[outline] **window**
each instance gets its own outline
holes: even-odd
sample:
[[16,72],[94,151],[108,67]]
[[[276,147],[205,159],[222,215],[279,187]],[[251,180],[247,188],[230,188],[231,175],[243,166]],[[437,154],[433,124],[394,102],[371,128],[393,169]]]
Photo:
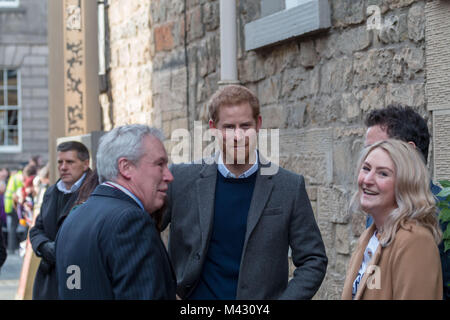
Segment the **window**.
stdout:
[[245,36],[245,49],[248,51],[271,45],[297,37],[327,30],[331,27],[331,17],[329,4],[329,0],[261,0],[261,18],[246,24],[244,28]]
[[19,0],[0,0],[0,8],[3,7],[11,8],[18,7],[19,5]]
[[17,69],[10,69],[0,68],[0,151],[9,152],[19,152],[21,147],[21,120],[20,115],[20,75]]

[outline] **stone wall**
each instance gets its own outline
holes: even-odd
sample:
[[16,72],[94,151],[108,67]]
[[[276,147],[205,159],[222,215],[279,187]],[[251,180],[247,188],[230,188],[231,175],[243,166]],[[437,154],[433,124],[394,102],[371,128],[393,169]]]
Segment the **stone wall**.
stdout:
[[109,65],[109,77],[110,99],[100,99],[108,122],[104,127],[108,131],[112,125],[122,125],[128,123],[151,123],[153,120],[151,111],[153,105],[152,100],[151,79],[152,69],[151,52],[152,40],[150,12],[150,2],[135,0],[118,0],[110,2],[107,12],[109,27],[108,31],[109,39],[108,55]]
[[26,162],[32,155],[41,154],[45,162],[48,158],[48,60],[47,31],[47,5],[45,0],[22,0],[18,8],[0,9],[0,31],[0,67],[17,68],[20,74],[21,93],[22,135],[22,150],[18,152],[0,152],[0,165],[12,168],[19,167],[21,163]]
[[[326,277],[316,297],[320,299],[339,299],[347,263],[359,236],[364,229],[365,217],[347,215],[348,202],[353,191],[354,169],[363,141],[365,129],[363,124],[364,114],[375,108],[381,108],[393,102],[411,105],[425,117],[431,118],[426,110],[425,87],[425,64],[424,15],[425,1],[403,0],[331,0],[332,28],[324,33],[295,39],[270,47],[248,52],[244,49],[244,25],[260,17],[260,0],[239,0],[238,5],[238,61],[239,81],[258,94],[262,106],[263,128],[280,128],[280,162],[282,166],[305,176],[307,188],[326,247],[329,263]],[[112,106],[117,124],[121,122],[145,121],[163,129],[168,139],[175,128],[192,129],[194,121],[203,119],[205,103],[217,88],[220,75],[219,0],[127,1],[136,11],[125,12],[120,0],[112,0],[110,4],[111,59],[110,72]],[[119,53],[122,47],[113,35],[121,33],[123,43],[135,44],[127,47],[140,52],[150,44],[147,64],[123,64]],[[114,6],[119,6],[127,24],[143,26],[142,16],[133,2],[150,3],[148,30],[133,28],[136,32],[126,34],[118,18],[112,16]],[[380,6],[383,23],[381,30],[368,30],[366,10],[369,5]],[[136,120],[128,111],[126,101],[145,101],[142,115]],[[135,90],[137,82],[151,85],[146,92]],[[135,42],[136,37],[146,35],[147,42]],[[135,76],[125,76],[126,70],[134,70]],[[137,75],[145,70],[145,77]],[[114,54],[120,57],[115,62]]]
[[47,0],[20,0],[19,8],[0,8],[0,43],[13,43],[20,44],[40,43],[44,44],[47,43]]
[[448,38],[450,31],[450,1],[431,1],[426,4],[425,10],[426,16],[426,41],[427,81],[426,86],[427,108],[433,112],[433,124],[434,130],[433,134],[434,166],[434,176],[436,181],[443,179],[450,180],[450,146],[449,142],[450,122],[450,92],[448,84],[450,80],[450,48]]

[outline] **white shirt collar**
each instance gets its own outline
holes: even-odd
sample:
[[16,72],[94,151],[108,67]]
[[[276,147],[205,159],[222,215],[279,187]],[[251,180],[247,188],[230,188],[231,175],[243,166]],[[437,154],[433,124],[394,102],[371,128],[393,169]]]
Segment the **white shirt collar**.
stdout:
[[250,168],[238,177],[237,177],[232,173],[228,170],[223,161],[222,154],[223,153],[220,153],[218,161],[218,170],[222,175],[223,177],[228,178],[235,178],[240,179],[249,177],[251,175],[257,171],[259,167],[259,163],[258,154],[257,150],[255,148],[255,162],[252,166],[251,168]]
[[70,189],[67,189],[66,186],[62,180],[59,180],[56,185],[59,191],[65,194],[72,193],[76,192],[80,187],[87,173],[85,172],[80,179],[75,182]]
[[114,188],[114,187],[120,190],[129,196],[138,204],[141,209],[145,211],[144,207],[142,203],[133,193],[123,186],[114,182],[110,181],[107,181],[101,184],[103,185]]

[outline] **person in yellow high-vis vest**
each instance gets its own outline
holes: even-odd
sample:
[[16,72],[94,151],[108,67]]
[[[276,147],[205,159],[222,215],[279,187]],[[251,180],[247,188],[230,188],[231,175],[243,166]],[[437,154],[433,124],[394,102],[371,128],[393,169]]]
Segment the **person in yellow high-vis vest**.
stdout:
[[16,231],[19,220],[16,211],[14,207],[14,198],[17,190],[23,187],[23,175],[22,170],[19,170],[9,178],[4,196],[4,204],[5,212],[7,215],[7,225],[8,235],[7,239],[8,245],[8,251],[13,252],[19,248],[19,243],[17,238]]

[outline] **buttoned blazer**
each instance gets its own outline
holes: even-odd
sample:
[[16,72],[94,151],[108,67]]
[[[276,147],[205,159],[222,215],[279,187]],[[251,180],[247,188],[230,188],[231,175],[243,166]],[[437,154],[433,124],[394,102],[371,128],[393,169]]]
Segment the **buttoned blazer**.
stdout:
[[[386,247],[379,246],[369,262],[368,266],[361,280],[354,300],[385,300],[442,299],[443,292],[442,287],[442,275],[439,251],[430,230],[413,222],[409,222],[397,231],[394,241]],[[374,223],[370,228],[366,229],[361,236],[349,262],[342,294],[342,299],[348,300],[352,298],[352,286],[361,265],[365,249],[376,228]]]
[[[237,299],[310,299],[317,291],[325,275],[327,263],[324,245],[306,191],[303,177],[281,168],[275,174],[269,175],[261,174],[263,168],[271,167],[271,163],[262,164],[261,160],[256,180],[247,220],[247,226],[238,278]],[[163,219],[163,229],[170,223],[169,252],[178,282],[177,293],[182,298],[188,297],[198,282],[207,253],[213,224],[215,190],[217,175],[217,164],[204,161],[200,164],[182,164],[170,166],[175,180],[170,184],[168,194],[168,208]],[[289,267],[288,260],[289,246],[292,251],[292,260],[295,267],[292,279],[288,282]]]
[[[155,224],[149,213],[140,208],[134,200],[119,189],[99,185],[85,203],[75,208],[66,219],[57,235],[56,244],[56,265],[58,280],[58,290],[60,299],[104,299],[108,300],[119,299],[175,299],[176,281],[170,263],[168,255]],[[75,282],[78,270],[79,282]]]

